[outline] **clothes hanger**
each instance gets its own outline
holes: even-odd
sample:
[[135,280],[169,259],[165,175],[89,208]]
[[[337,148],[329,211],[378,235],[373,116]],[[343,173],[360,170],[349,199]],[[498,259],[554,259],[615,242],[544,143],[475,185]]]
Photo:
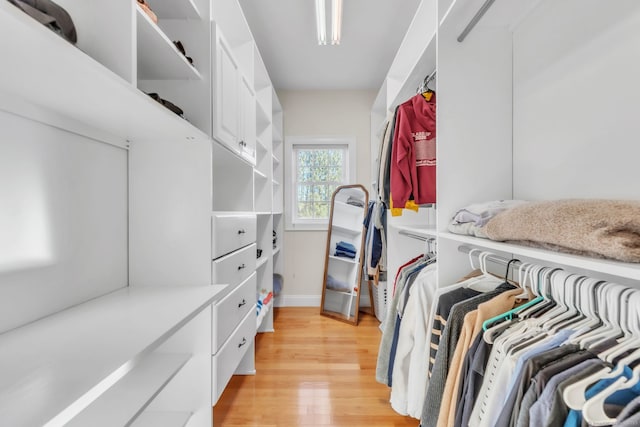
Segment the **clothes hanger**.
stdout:
[[564,305],[568,308],[566,312],[553,319],[545,325],[552,335],[558,333],[562,326],[573,321],[577,322],[583,318],[581,313],[578,308],[579,304],[579,295],[578,288],[582,282],[587,277],[573,274],[569,277],[565,283],[566,289]]
[[576,337],[589,331],[596,327],[601,323],[598,317],[597,308],[597,296],[596,291],[598,287],[606,282],[591,278],[585,278],[580,284],[578,289],[579,299],[578,308],[582,315],[582,319],[577,321],[570,321],[561,327],[572,328],[575,332],[569,337],[568,342],[573,344]]
[[[499,345],[503,352],[507,352],[515,346],[520,344],[528,340],[535,339],[540,336],[540,329],[536,325],[537,319],[533,317],[523,317],[519,311],[514,319],[516,322],[513,327],[505,331],[501,336],[499,342],[496,341],[494,345]],[[537,273],[536,275],[539,289],[543,289],[544,286],[539,283],[548,281],[549,277],[556,270],[542,267],[536,269]],[[520,307],[521,310],[526,310],[530,306],[526,304]]]
[[[497,322],[501,322],[507,320],[512,320],[514,315],[519,311],[519,308],[515,308],[506,312],[494,317],[487,320],[483,322],[482,329],[486,332],[489,326]],[[511,264],[517,262],[521,261],[517,259],[511,259],[507,264],[505,276],[505,282],[508,282],[509,272]]]
[[[528,263],[521,263],[519,270],[519,277],[518,281],[523,290],[523,294],[519,295],[516,300],[525,295],[529,298],[534,295],[538,296],[534,282],[534,277],[533,270],[538,271],[541,267]],[[493,323],[493,325],[483,324],[483,338],[488,344],[493,344],[494,340],[514,324],[515,322],[521,320],[515,316],[508,316],[500,323]],[[528,303],[520,306],[522,308],[526,308]],[[527,293],[527,283],[529,286],[529,290]]]
[[[640,350],[637,350],[620,360],[613,369],[607,366],[587,377],[568,385],[563,392],[563,398],[567,406],[572,409],[581,410],[586,401],[585,392],[590,385],[602,379],[615,378],[623,373],[623,367],[627,364],[640,358]],[[630,289],[617,285],[609,284],[608,289],[609,297],[616,297],[617,302],[621,302],[623,295]],[[605,324],[609,322],[605,315]],[[613,355],[608,355],[613,359]]]
[[[612,383],[604,389],[586,401],[582,409],[584,418],[590,425],[599,426],[611,425],[616,422],[616,418],[611,418],[605,411],[605,401],[616,392],[634,387],[640,382],[640,363],[633,368],[630,378],[623,375],[619,377]],[[640,327],[638,327],[637,318],[631,322],[628,316],[629,312],[627,311],[626,327],[629,327],[631,333],[640,336]],[[640,303],[639,292],[633,292],[629,299],[630,304],[634,301],[633,306],[637,306],[636,304]]]

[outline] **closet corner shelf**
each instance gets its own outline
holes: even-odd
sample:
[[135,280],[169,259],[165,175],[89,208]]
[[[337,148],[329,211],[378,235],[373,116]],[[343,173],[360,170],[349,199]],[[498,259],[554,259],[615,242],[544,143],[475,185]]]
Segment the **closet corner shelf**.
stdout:
[[269,211],[257,211],[256,210],[255,215],[260,216],[267,216],[273,214]]
[[268,151],[268,144],[265,142],[263,137],[257,137],[256,140],[257,144],[257,148],[262,150],[262,152],[266,154]]
[[256,130],[257,134],[263,133],[271,123],[271,117],[259,102],[256,102],[257,106],[256,111]]
[[161,29],[149,17],[139,6],[136,6],[137,28],[138,78],[141,80],[201,80],[202,76],[195,67],[193,67]]
[[145,411],[138,417],[132,425],[134,427],[185,427],[192,415],[190,412],[156,411]]
[[[122,142],[140,140],[161,140],[210,141],[209,136],[188,122],[162,106],[125,80],[85,53],[37,22],[8,2],[1,2],[0,7],[0,28],[13,36],[0,39],[0,51],[4,61],[13,65],[3,68],[3,78],[0,82],[0,93],[8,95],[0,98],[4,110],[73,131],[103,141],[105,133]],[[15,81],[29,81],[28,85],[15,86]],[[7,101],[12,98],[20,101]]]
[[277,211],[273,211],[272,214],[274,215],[281,216],[283,213],[283,211],[281,210]]
[[273,131],[273,139],[274,143],[277,142],[281,142],[283,141],[282,130],[277,127],[278,126],[274,126],[272,127]]
[[257,319],[256,323],[257,329],[260,329],[264,320],[265,319],[273,304],[273,297],[266,306],[264,304],[257,316]]
[[273,249],[273,253],[274,257],[276,255],[280,252],[281,248],[282,247],[278,246],[277,247]]
[[272,154],[273,161],[274,165],[276,165],[280,164],[280,159],[274,154]]
[[351,259],[343,257],[333,256],[329,256],[330,259],[333,260],[345,263],[347,264],[356,265],[358,264],[357,259]]
[[261,267],[265,266],[269,259],[268,257],[263,255],[258,260],[256,264],[256,270],[260,269]]
[[264,180],[265,180],[269,177],[267,175],[257,169],[254,169],[254,174],[258,177]]
[[[32,323],[0,335],[0,376],[3,380],[3,388],[0,392],[0,413],[5,425],[43,425],[61,414],[73,415],[98,403],[103,397],[108,400],[109,385],[119,387],[150,369],[145,375],[162,379],[157,371],[169,372],[178,370],[183,356],[169,357],[156,353],[158,346],[220,296],[226,284],[194,287],[127,287],[70,308]],[[126,367],[132,367],[132,377],[128,378]],[[102,393],[86,393],[90,390],[102,390]],[[60,345],[60,337],[64,337],[64,345]],[[152,364],[150,356],[158,359]],[[42,393],[46,393],[47,398],[42,400]]]
[[592,271],[635,280],[640,280],[640,264],[632,263],[627,263],[616,261],[562,253],[538,248],[534,248],[469,236],[455,234],[448,232],[441,232],[437,235],[441,238],[466,244],[473,246],[529,258]]
[[193,0],[183,0],[179,1],[171,0],[152,0],[151,5],[152,9],[159,19],[186,19],[201,20],[202,16]]
[[277,180],[273,179],[272,181],[274,186],[280,186],[280,182]]

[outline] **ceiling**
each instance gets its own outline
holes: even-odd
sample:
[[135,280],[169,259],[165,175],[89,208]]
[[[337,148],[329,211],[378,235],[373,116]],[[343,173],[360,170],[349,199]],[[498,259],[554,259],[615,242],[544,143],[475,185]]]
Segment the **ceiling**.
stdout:
[[[342,40],[339,46],[317,45],[314,0],[240,0],[241,5],[275,89],[301,90],[360,89],[376,89],[380,87],[421,0],[343,0]],[[331,14],[331,1],[327,0],[327,17]],[[331,33],[330,18],[327,31],[329,38]]]

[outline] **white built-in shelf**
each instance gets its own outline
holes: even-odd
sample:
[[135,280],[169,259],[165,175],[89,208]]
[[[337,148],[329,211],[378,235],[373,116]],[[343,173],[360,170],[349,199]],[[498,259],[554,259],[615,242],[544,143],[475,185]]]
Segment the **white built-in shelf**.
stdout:
[[258,258],[256,265],[256,270],[266,265],[269,259],[270,258],[265,255],[264,256],[264,251],[263,254],[260,258]]
[[257,212],[253,212],[258,216],[268,216],[272,214],[271,212],[267,211],[259,211]]
[[[108,427],[129,425],[139,413],[142,408],[146,408],[153,399],[191,358],[190,354],[172,354],[152,353],[144,358],[118,382],[103,393],[101,397],[95,401],[64,426],[71,427],[82,427],[86,426],[99,427]],[[114,408],[119,408],[115,412]]]
[[[268,150],[268,146],[263,137],[257,137],[256,140],[258,149],[262,150],[262,153],[267,153]],[[260,156],[261,155],[257,156],[260,157]]]
[[[205,133],[167,109],[140,91],[136,87],[30,17],[8,2],[0,2],[0,28],[12,37],[0,37],[0,53],[5,63],[12,66],[3,68],[3,78],[0,82],[0,109],[22,116],[37,120],[103,141],[125,146],[129,140],[143,140],[210,141]],[[23,80],[30,84],[15,85]]]
[[437,235],[441,238],[457,242],[475,247],[517,255],[538,260],[596,272],[602,272],[607,274],[635,280],[640,280],[640,264],[615,261],[561,253],[537,248],[533,248],[507,243],[499,242],[491,240],[446,232],[441,232]]
[[202,76],[195,67],[193,67],[161,29],[149,17],[140,7],[136,6],[137,26],[137,52],[138,78],[142,80],[201,80]]
[[264,305],[263,306],[257,316],[257,329],[261,329],[260,328],[267,314],[271,308],[273,304],[273,295],[272,297],[268,304]]
[[280,182],[274,179],[272,181],[274,186],[279,186],[281,185]]
[[273,162],[274,165],[276,165],[280,164],[280,159],[274,154],[272,154]]
[[257,134],[261,134],[271,123],[271,118],[269,112],[267,112],[259,102],[257,102],[256,115],[256,130]]
[[202,19],[201,14],[193,0],[147,0],[150,7],[159,19],[181,19],[198,20]]
[[131,427],[182,427],[186,426],[192,414],[188,412],[166,411],[144,411],[131,425]]
[[358,263],[358,259],[352,259],[344,257],[340,257],[331,255],[331,256],[328,257],[332,260],[333,260],[346,263],[349,264],[357,265]]
[[282,132],[277,126],[273,126],[273,139],[274,143],[283,141],[283,137]]
[[129,370],[139,363],[146,364],[144,359],[195,315],[211,304],[227,285],[214,285],[198,287],[128,287],[97,298],[0,335],[0,376],[2,384],[0,391],[0,417],[4,425],[18,426],[27,425],[44,425],[61,414],[70,419],[96,401],[112,385],[123,379]]
[[281,211],[276,211],[272,212],[273,215],[277,215],[280,216],[284,213]]
[[425,238],[423,239],[435,238],[438,236],[438,232],[436,231],[435,226],[417,226],[403,225],[399,225],[394,227],[399,231],[400,234],[406,235],[410,237]]
[[341,232],[348,235],[355,237],[359,235],[362,231],[362,227],[356,228],[358,229],[342,226],[337,224],[333,224],[332,226],[332,230],[335,231]]
[[265,180],[268,179],[268,176],[262,172],[257,169],[254,169],[254,174],[258,177]]
[[273,256],[274,256],[280,253],[281,248],[282,247],[278,246],[277,247],[273,249]]

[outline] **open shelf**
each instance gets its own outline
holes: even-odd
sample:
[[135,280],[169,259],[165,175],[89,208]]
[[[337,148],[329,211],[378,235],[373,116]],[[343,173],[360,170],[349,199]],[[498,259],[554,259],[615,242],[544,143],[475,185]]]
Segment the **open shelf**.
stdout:
[[593,258],[556,252],[543,249],[533,248],[468,236],[446,232],[442,232],[438,234],[440,238],[458,242],[476,247],[512,254],[557,264],[604,273],[634,280],[640,280],[640,264],[626,263],[617,261]]
[[341,262],[349,264],[357,265],[358,263],[357,257],[356,259],[352,259],[344,257],[340,257],[331,255],[329,257],[331,260],[335,260]]
[[138,78],[142,80],[166,80],[170,79],[181,80],[201,80],[202,76],[195,67],[191,66],[187,59],[164,33],[149,17],[140,7],[136,6],[137,26],[137,38]]
[[278,246],[277,247],[273,249],[273,256],[277,255],[280,252],[281,248],[282,247]]
[[272,298],[268,304],[264,305],[257,316],[257,329],[260,329],[264,320],[265,319],[273,304],[273,296]]
[[[209,141],[209,137],[196,127],[159,104],[113,72],[9,3],[4,1],[0,5],[0,27],[13,37],[0,39],[0,49],[4,61],[13,65],[3,69],[3,78],[0,82],[0,109],[37,120],[106,142],[126,146],[128,140],[186,140]],[[29,85],[15,85],[16,81],[28,81]]]
[[256,270],[264,266],[265,266],[269,259],[269,257],[262,255],[258,260],[256,264]]
[[186,426],[192,414],[188,412],[151,411],[148,411],[141,414],[131,425],[133,427],[182,427]]
[[362,231],[362,228],[355,229],[334,224],[332,227],[334,231],[342,232],[342,233],[355,237],[359,235]]
[[[0,376],[3,380],[3,388],[0,392],[0,417],[5,425],[43,425],[60,416],[70,419],[101,398],[112,385],[124,380],[129,371],[134,374],[137,363],[147,364],[146,358],[165,340],[211,303],[226,285],[213,285],[198,287],[127,287],[5,333],[0,338]],[[165,372],[177,369],[181,361],[160,357],[156,362]]]
[[327,287],[326,290],[330,292],[340,294],[346,296],[355,296],[355,294],[351,292],[343,291],[332,289]]
[[280,159],[274,154],[272,154],[273,162],[274,165],[279,165],[280,163]]
[[254,174],[258,177],[265,180],[268,179],[268,176],[262,172],[257,169],[254,169]]
[[150,7],[159,19],[182,19],[201,20],[202,18],[201,14],[193,0],[148,0]]
[[[189,360],[191,356],[187,354],[154,354],[144,357],[144,363],[135,367],[114,385],[107,390],[95,401],[65,425],[71,427],[75,426],[80,427],[86,426],[105,427],[127,425],[136,417],[141,408],[145,408]],[[119,408],[115,412],[113,408]]]

